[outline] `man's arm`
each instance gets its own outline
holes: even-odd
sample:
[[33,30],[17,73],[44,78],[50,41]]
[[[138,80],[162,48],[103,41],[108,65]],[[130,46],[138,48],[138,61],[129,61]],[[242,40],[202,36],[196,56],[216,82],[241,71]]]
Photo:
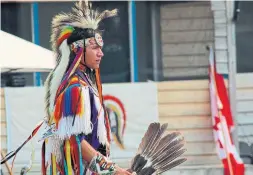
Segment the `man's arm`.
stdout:
[[[89,166],[93,166],[91,165],[94,164],[99,165],[94,167],[96,167],[100,166],[100,163],[96,164],[96,159],[98,156],[102,156],[104,159],[104,156],[102,155],[93,148],[86,140],[82,140],[81,145],[82,154],[82,158],[87,162]],[[132,174],[127,171],[123,169],[116,165],[115,168],[114,172],[111,173],[114,175],[130,175]],[[94,170],[98,172],[103,171],[100,169],[99,169]],[[102,172],[101,175],[103,175]]]
[[86,162],[90,163],[94,156],[95,157],[98,153],[87,141],[83,139],[81,143],[82,157]]

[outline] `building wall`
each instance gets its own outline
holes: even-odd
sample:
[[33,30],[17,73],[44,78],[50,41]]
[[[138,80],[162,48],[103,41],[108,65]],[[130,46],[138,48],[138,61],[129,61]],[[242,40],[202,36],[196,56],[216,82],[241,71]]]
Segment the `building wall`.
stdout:
[[228,74],[229,70],[228,61],[228,46],[227,41],[228,36],[227,27],[228,23],[226,5],[226,1],[211,1],[211,9],[213,13],[214,25],[214,48],[216,56],[217,71],[222,74]]
[[159,113],[160,121],[164,123],[169,123],[169,131],[179,130],[185,137],[187,150],[186,155],[189,160],[185,163],[189,165],[208,164],[218,164],[219,162],[216,152],[215,147],[212,130],[212,124],[210,108],[210,102],[209,93],[208,80],[190,80],[186,81],[173,81],[163,82],[158,84],[158,93]]
[[207,77],[208,73],[208,53],[206,49],[207,45],[214,45],[214,23],[213,14],[211,8],[210,2],[189,2],[179,3],[177,2],[171,3],[161,4],[160,10],[161,20],[161,34],[162,52],[163,70],[163,74],[165,79],[174,79],[184,77],[188,78],[197,77]]
[[207,77],[208,73],[208,53],[206,49],[207,44],[215,47],[217,67],[218,72],[222,74],[228,74],[228,57],[227,34],[227,25],[226,6],[225,1],[207,1],[205,2],[165,3],[167,4],[162,3],[160,8],[161,22],[161,34],[163,70],[164,79],[190,79]]
[[237,75],[237,80],[236,78],[237,84],[237,122],[239,126],[238,129],[238,133],[239,141],[243,141],[247,143],[253,144],[253,73],[242,73]]

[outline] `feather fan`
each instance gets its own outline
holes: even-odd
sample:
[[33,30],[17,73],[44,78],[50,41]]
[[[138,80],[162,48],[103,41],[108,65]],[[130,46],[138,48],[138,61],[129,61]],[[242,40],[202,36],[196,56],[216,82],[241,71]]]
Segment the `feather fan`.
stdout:
[[169,124],[151,123],[148,128],[140,144],[136,154],[131,163],[129,171],[135,174],[140,175],[145,175],[160,174],[165,172],[181,164],[186,161],[186,158],[179,157],[187,150],[184,147],[184,140],[179,132],[173,132],[168,134],[164,134]]

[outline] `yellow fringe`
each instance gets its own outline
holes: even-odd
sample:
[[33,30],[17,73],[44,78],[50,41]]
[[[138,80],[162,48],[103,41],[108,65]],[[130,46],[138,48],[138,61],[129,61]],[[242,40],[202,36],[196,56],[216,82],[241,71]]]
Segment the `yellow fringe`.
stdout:
[[70,144],[69,140],[66,140],[66,154],[65,152],[66,156],[67,166],[68,175],[72,175],[71,159],[70,148]]
[[[84,103],[86,103],[84,100],[84,95],[83,97],[82,90],[80,96],[80,101],[79,101],[81,106],[80,117],[82,117],[83,116],[85,111],[84,110]],[[82,88],[82,87],[83,86],[79,87]]]
[[57,174],[56,171],[57,173],[56,164],[56,159],[55,155],[52,154],[52,175],[57,175]]

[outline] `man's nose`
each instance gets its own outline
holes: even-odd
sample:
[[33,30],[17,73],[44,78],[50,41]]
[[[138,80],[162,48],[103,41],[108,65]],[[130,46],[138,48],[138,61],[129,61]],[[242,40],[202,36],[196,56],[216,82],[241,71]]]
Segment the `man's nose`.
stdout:
[[98,55],[99,57],[103,57],[104,56],[103,52],[101,48],[99,48]]

